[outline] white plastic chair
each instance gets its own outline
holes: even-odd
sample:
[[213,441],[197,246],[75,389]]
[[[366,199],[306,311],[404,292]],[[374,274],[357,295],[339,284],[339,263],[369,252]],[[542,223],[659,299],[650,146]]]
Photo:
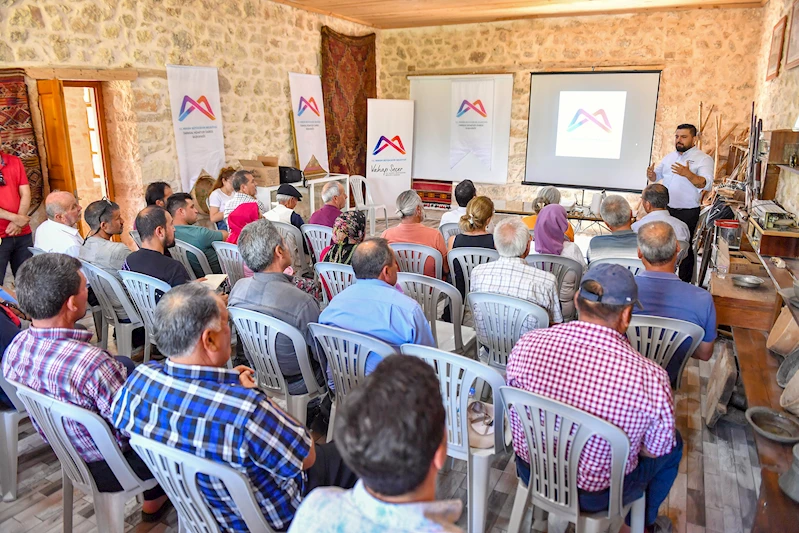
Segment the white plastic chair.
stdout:
[[196,456],[133,433],[130,437],[130,445],[147,465],[173,504],[178,514],[178,530],[182,533],[223,533],[197,482],[198,476],[203,474],[221,482],[227,490],[236,509],[250,531],[262,533],[273,533],[272,529],[265,519],[248,480],[243,474],[228,465]]
[[409,273],[424,274],[426,262],[428,258],[434,259],[434,264],[435,278],[442,279],[443,258],[441,254],[437,249],[424,245],[412,243],[392,243],[390,246],[394,252],[398,262],[400,271]]
[[495,261],[500,257],[496,250],[474,247],[463,247],[450,250],[447,254],[447,259],[450,272],[454,280],[456,274],[455,265],[460,265],[464,277],[465,285],[465,293],[468,295],[470,291],[470,281],[471,273],[475,266]]
[[[102,349],[107,349],[109,332],[107,330],[108,325],[113,326],[117,336],[116,341],[118,354],[130,357],[133,351],[132,335],[134,330],[145,325],[121,283],[114,276],[102,269],[86,261],[82,261],[83,265],[83,270],[100,304],[104,318],[102,336],[99,331],[97,336],[102,338]],[[116,299],[129,319],[128,323],[121,322],[113,305]]]
[[690,247],[689,242],[685,241],[678,240],[680,251],[679,250],[675,271],[678,271],[680,265],[683,260],[687,257]]
[[[72,531],[73,486],[93,498],[98,532],[123,533],[125,529],[125,503],[146,490],[154,488],[158,483],[155,479],[143,480],[135,474],[124,457],[106,421],[97,414],[78,406],[54,399],[14,382],[17,389],[17,394],[26,407],[31,417],[42,431],[61,464],[63,484],[63,528],[65,532]],[[83,426],[115,476],[123,490],[115,493],[99,492],[85,461],[81,458],[65,430],[66,420],[73,420]]]
[[[448,456],[467,462],[468,490],[468,533],[482,533],[485,529],[485,525],[489,487],[489,476],[491,460],[494,455],[505,450],[504,421],[503,406],[499,398],[499,390],[505,383],[503,378],[497,371],[466,357],[419,345],[405,344],[401,346],[401,354],[417,357],[424,360],[433,367],[439,380],[442,397],[446,411],[447,447]],[[490,386],[494,394],[494,443],[491,448],[481,449],[470,447],[468,427],[470,423],[468,417],[469,391],[479,380]]]
[[443,237],[445,244],[448,243],[449,238],[453,236],[461,233],[461,231],[458,223],[445,223],[440,226],[439,230]]
[[219,241],[211,243],[217,254],[222,272],[228,276],[228,280],[231,287],[235,286],[236,282],[244,277],[244,262],[236,244],[224,242]]
[[[259,389],[270,397],[276,396],[286,401],[287,412],[304,425],[306,421],[306,409],[309,402],[323,394],[324,390],[318,385],[310,362],[307,345],[303,334],[296,328],[276,318],[250,310],[232,307],[228,307],[230,318],[235,326],[239,340],[243,343],[245,354],[256,372],[256,382]],[[299,395],[289,395],[287,384],[279,366],[276,342],[278,333],[284,335],[291,340],[306,388],[308,393]]]
[[331,410],[327,439],[328,443],[333,440],[336,405],[343,400],[349,392],[362,383],[365,377],[365,368],[368,354],[373,353],[382,359],[394,354],[396,350],[384,342],[373,337],[335,327],[314,323],[309,324],[312,334],[325,356],[327,363],[330,367],[335,389],[335,396]]
[[[508,357],[514,346],[521,336],[531,329],[546,328],[549,324],[549,316],[546,310],[531,302],[514,297],[484,292],[474,292],[467,295],[467,302],[472,310],[477,338],[478,358],[481,346],[486,350],[488,365],[499,369],[504,373]],[[534,319],[536,324],[533,328],[529,328],[527,317]]]
[[297,276],[301,276],[311,271],[311,266],[308,258],[305,253],[303,245],[304,241],[302,233],[296,226],[286,223],[273,221],[272,223],[281,235],[286,246],[291,251],[293,262],[293,267]]
[[[512,406],[523,426],[530,462],[530,484],[525,486],[519,479],[507,532],[519,533],[527,502],[531,499],[536,508],[558,515],[576,524],[576,533],[606,531],[613,520],[625,516],[632,506],[631,528],[634,533],[644,533],[645,495],[628,506],[624,506],[622,499],[625,467],[630,448],[629,438],[621,429],[606,421],[570,406],[526,391],[510,387],[500,387],[500,394],[508,414]],[[610,445],[612,457],[608,510],[596,513],[580,513],[577,480],[579,458],[586,444],[594,435],[602,438]]]
[[[474,352],[476,340],[475,329],[462,326],[463,316],[463,299],[457,289],[449,283],[420,274],[400,272],[397,279],[402,286],[404,293],[418,302],[431,326],[432,332],[438,348],[444,351],[465,355]],[[451,323],[438,320],[438,309],[442,296],[449,302]]]
[[170,285],[158,279],[144,274],[121,270],[119,273],[122,278],[124,285],[136,306],[145,328],[144,356],[143,360],[145,364],[149,362],[151,349],[151,336],[154,330],[154,315],[156,306],[161,297],[171,289]]
[[375,204],[369,189],[366,178],[359,175],[350,175],[350,184],[352,195],[356,205],[354,210],[363,211],[367,211],[367,215],[370,227],[370,235],[375,235],[376,215],[377,210],[383,209],[385,228],[388,229],[387,207],[383,204]]
[[[549,254],[532,254],[525,257],[528,264],[546,272],[550,272],[555,276],[559,295],[561,294],[563,282],[568,272],[574,272],[575,276],[575,291],[579,290],[583,273],[583,268],[581,264],[572,259],[560,256]],[[565,320],[576,318],[571,316],[568,317],[564,316]]]
[[643,263],[640,259],[624,258],[604,258],[589,262],[589,270],[600,264],[617,264],[626,268],[631,271],[634,276],[645,270]]
[[139,232],[136,230],[132,230],[128,232],[130,236],[133,240],[139,249],[143,248],[142,247],[142,243]]
[[[356,278],[353,269],[350,265],[328,262],[319,262],[314,265],[314,270],[317,275],[323,284],[323,288],[322,292],[323,298],[323,302],[325,306],[329,304],[330,298],[334,297],[348,287],[356,282]],[[328,298],[328,290],[330,294]]]
[[0,496],[3,501],[12,501],[17,499],[18,446],[19,438],[19,424],[28,417],[25,406],[17,396],[15,387],[6,379],[0,370],[0,388],[9,398],[13,407],[12,409],[0,409]]
[[31,253],[34,256],[42,254],[47,253],[46,251],[40,248],[34,247],[28,247],[28,249]]
[[175,245],[172,249],[172,254],[173,258],[179,261],[184,266],[192,280],[198,279],[189,259],[189,254],[192,254],[197,260],[203,272],[202,277],[213,274],[213,272],[206,256],[202,250],[182,240],[175,239]]
[[677,375],[676,390],[680,387],[682,375],[685,366],[703,340],[705,333],[703,328],[695,324],[681,320],[657,316],[633,315],[627,330],[627,335],[633,348],[644,356],[666,369],[676,351],[686,339],[691,339],[691,344],[682,362]]
[[315,263],[321,261],[321,254],[324,249],[332,243],[333,231],[331,227],[314,224],[305,224],[301,226],[301,231],[308,244],[309,250],[312,254]]

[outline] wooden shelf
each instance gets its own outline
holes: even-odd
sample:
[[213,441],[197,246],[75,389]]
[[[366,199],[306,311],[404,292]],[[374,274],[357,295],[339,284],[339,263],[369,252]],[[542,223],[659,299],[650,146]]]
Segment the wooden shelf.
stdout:
[[795,174],[799,174],[799,167],[791,167],[788,165],[778,164],[777,166],[781,169]]

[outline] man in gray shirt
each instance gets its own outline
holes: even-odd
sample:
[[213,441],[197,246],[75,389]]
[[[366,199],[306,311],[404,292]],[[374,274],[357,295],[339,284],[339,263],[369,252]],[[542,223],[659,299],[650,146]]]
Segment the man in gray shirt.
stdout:
[[589,263],[600,259],[613,258],[638,259],[638,252],[637,235],[632,229],[632,211],[628,202],[621,195],[608,195],[602,203],[600,209],[601,217],[611,231],[611,235],[601,235],[595,236],[591,239],[587,255]]
[[[307,324],[318,321],[320,312],[319,303],[312,296],[296,287],[290,277],[282,272],[292,264],[292,257],[281,236],[272,223],[264,218],[246,225],[238,239],[239,250],[246,264],[254,273],[253,277],[240,279],[231,291],[228,303],[230,307],[239,307],[274,317],[296,328],[304,335],[307,344],[312,347],[316,346]],[[292,342],[286,335],[278,335],[276,341],[278,363],[291,394],[303,394],[307,391]],[[311,362],[319,383],[324,384],[322,371],[313,358]],[[310,353],[316,358],[315,350],[311,348]]]

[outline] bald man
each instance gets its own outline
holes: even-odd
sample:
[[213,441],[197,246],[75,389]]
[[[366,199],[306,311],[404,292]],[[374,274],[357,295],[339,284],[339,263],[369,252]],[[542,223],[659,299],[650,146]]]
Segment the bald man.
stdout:
[[61,253],[79,258],[83,242],[78,230],[75,226],[80,219],[81,208],[73,194],[65,191],[56,191],[49,194],[45,201],[45,208],[48,219],[38,227],[35,233],[34,247],[42,249],[46,252]]

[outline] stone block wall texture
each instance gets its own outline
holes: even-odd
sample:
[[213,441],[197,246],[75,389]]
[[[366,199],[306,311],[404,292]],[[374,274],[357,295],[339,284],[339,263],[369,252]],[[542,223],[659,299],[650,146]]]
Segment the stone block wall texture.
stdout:
[[[598,65],[663,65],[657,112],[653,156],[656,161],[673,149],[673,130],[681,122],[697,123],[699,101],[707,108],[714,104],[723,114],[722,130],[736,122],[746,127],[755,93],[757,64],[752,55],[761,47],[762,9],[731,9],[533,19],[503,22],[381,31],[378,45],[380,98],[408,98],[410,83],[406,76],[415,72],[468,73],[473,70],[480,72],[512,72],[514,76],[508,184],[479,187],[481,193],[511,200],[530,200],[534,195],[536,188],[521,185],[524,175],[531,71],[568,69]],[[715,134],[711,119],[705,139],[712,147]]]

